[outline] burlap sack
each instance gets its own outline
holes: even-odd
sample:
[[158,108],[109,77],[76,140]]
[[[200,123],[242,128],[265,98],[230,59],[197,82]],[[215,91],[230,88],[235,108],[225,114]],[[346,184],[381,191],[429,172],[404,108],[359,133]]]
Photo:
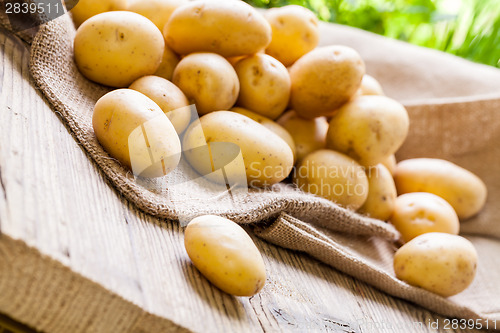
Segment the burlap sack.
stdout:
[[[208,213],[226,216],[240,223],[252,223],[256,235],[280,246],[305,252],[330,265],[388,293],[414,302],[446,316],[486,320],[500,320],[500,285],[496,282],[500,276],[500,266],[497,257],[488,251],[500,251],[500,242],[479,237],[470,237],[480,251],[479,273],[473,285],[463,293],[447,299],[418,288],[412,287],[396,279],[392,268],[393,242],[400,236],[391,226],[384,222],[364,217],[341,208],[329,201],[296,191],[293,187],[281,185],[269,190],[254,190],[232,202],[213,191],[208,184],[188,181],[193,178],[192,171],[184,165],[168,176],[168,183],[177,185],[167,189],[162,183],[139,183],[101,148],[92,132],[91,119],[93,106],[97,99],[110,90],[84,79],[75,67],[72,54],[72,41],[75,31],[68,16],[64,16],[41,27],[31,43],[31,73],[36,83],[74,136],[116,189],[138,207],[149,214],[172,220]],[[500,153],[496,144],[500,135],[500,118],[494,116],[500,106],[500,71],[437,52],[408,45],[354,29],[335,25],[321,24],[322,45],[334,43],[348,45],[358,50],[366,61],[368,71],[381,81],[388,95],[405,102],[412,120],[410,136],[399,154],[400,158],[423,156],[447,158],[475,172],[488,183],[489,195],[487,207],[478,217],[463,223],[462,230],[466,233],[500,237],[500,230],[496,216],[500,209],[494,204],[500,197],[500,177],[496,174]],[[23,36],[26,41],[32,41],[29,36]]]

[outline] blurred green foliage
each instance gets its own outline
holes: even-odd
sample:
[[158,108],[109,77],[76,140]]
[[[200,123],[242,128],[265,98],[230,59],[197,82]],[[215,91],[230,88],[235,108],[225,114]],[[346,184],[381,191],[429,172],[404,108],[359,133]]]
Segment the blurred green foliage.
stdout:
[[277,7],[292,4],[305,6],[315,12],[321,20],[348,25],[412,43],[444,51],[478,62],[494,66],[500,67],[500,0],[244,0],[254,6],[266,8]]

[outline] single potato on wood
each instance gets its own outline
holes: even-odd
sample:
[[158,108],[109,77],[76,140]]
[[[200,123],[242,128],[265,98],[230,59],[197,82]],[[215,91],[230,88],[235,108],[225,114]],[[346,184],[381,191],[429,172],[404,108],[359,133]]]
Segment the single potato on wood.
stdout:
[[177,167],[181,154],[181,147],[179,138],[174,127],[157,104],[151,99],[139,92],[129,89],[119,89],[108,93],[99,99],[95,106],[92,121],[94,132],[99,142],[110,156],[132,171],[135,175],[145,177],[160,177],[166,175]]
[[365,166],[375,165],[382,162],[397,151],[404,141],[408,133],[409,127],[409,118],[406,109],[400,103],[385,96],[359,96],[342,107],[331,119],[327,136],[327,148],[339,151],[346,154]]
[[205,215],[193,219],[188,225],[185,230],[184,242],[187,253],[196,268],[212,283],[220,289],[229,294],[237,296],[251,296],[259,292],[265,284],[266,278],[265,266],[261,254],[250,237],[243,228],[230,220],[219,216]]
[[305,7],[296,5],[290,5],[281,7],[268,9],[265,13],[265,17],[270,24],[272,29],[272,38],[271,42],[266,49],[266,53],[277,59],[286,66],[291,66],[294,62],[307,53],[313,50],[319,44],[319,33],[318,20],[315,14]]
[[352,96],[356,93],[360,86],[362,78],[365,73],[365,65],[359,54],[354,49],[344,46],[333,45],[318,48],[308,53],[295,62],[289,69],[292,84],[291,89],[290,105],[302,118],[311,119],[320,116],[328,116],[334,114],[337,109],[350,100]]
[[195,52],[214,52],[226,57],[230,57],[253,54],[265,49],[271,40],[271,27],[264,17],[251,6],[241,1],[220,1],[201,0],[192,2],[175,10],[163,30],[166,42],[176,53],[183,55]]
[[442,159],[422,158],[403,160],[397,164],[394,177],[398,193],[401,194],[412,192],[428,192],[439,196],[447,201],[455,210],[460,219],[467,219],[477,214],[485,206],[487,195],[487,188],[483,181],[473,173],[451,162]]
[[326,136],[328,129],[328,123],[325,117],[320,117],[312,119],[306,119],[299,117],[295,111],[289,110],[279,118],[278,117],[277,123],[287,130],[294,140],[296,149],[296,161],[298,162],[310,153],[317,150],[324,149],[326,144]]
[[181,90],[171,82],[158,76],[151,75],[149,76],[145,76],[133,82],[129,88],[140,92],[153,100],[164,112],[175,128],[177,133],[180,134],[186,129],[189,124],[191,117],[188,100]]
[[453,296],[463,291],[472,283],[476,274],[477,266],[477,253],[472,243],[466,239],[460,236],[434,232],[420,235],[404,245],[397,251],[394,257],[394,268],[397,278],[406,282],[414,286],[422,288],[445,297]]
[[155,25],[148,19],[138,14],[126,11],[114,11],[102,13],[92,17],[86,21],[78,28],[74,41],[74,56],[77,67],[85,77],[95,82],[112,87],[128,87],[132,82],[140,77],[155,73],[161,62],[165,44],[161,33]]
[[442,198],[430,193],[420,192],[414,192],[401,195],[396,199],[393,213],[390,221],[401,234],[402,238],[406,242],[422,234],[432,232],[439,232],[457,235],[459,232],[459,219],[452,206]]
[[255,54],[239,61],[233,66],[236,72],[240,83],[240,90],[237,104],[242,107],[247,108],[271,119],[275,119],[282,114],[289,102],[291,83],[289,73],[285,66],[271,56],[264,54]]
[[298,165],[293,175],[294,181],[298,188],[302,190],[325,198],[337,203],[342,206],[349,209],[356,210],[363,205],[368,196],[368,180],[364,168],[348,156],[335,151],[323,149],[314,152],[306,156]]
[[174,70],[172,82],[179,87],[190,101],[196,105],[199,114],[203,115],[213,111],[228,110],[236,103],[240,88],[238,77],[234,69],[228,61],[223,57],[214,53],[192,53],[182,59]]
[[397,193],[393,178],[389,170],[381,164],[367,168],[368,185],[368,196],[364,204],[360,208],[358,212],[373,218],[385,221],[390,218],[394,211]]

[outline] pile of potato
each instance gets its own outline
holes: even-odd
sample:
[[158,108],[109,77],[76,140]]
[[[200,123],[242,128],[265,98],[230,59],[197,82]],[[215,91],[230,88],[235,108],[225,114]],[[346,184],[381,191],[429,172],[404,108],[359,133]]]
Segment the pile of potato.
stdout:
[[[74,42],[75,62],[83,75],[94,82],[117,88],[100,99],[94,108],[93,125],[97,139],[111,156],[140,176],[157,177],[165,175],[176,167],[182,153],[193,168],[203,175],[210,173],[224,158],[222,152],[211,149],[216,142],[227,142],[240,146],[247,184],[252,187],[268,187],[289,178],[302,190],[328,199],[346,208],[374,218],[389,221],[400,231],[405,244],[396,252],[394,264],[396,277],[447,297],[462,291],[472,282],[476,269],[477,255],[471,243],[458,235],[460,219],[466,219],[478,213],[486,202],[486,187],[478,177],[457,165],[439,159],[414,159],[396,163],[394,155],[406,138],[409,128],[409,117],[403,105],[385,95],[378,81],[365,73],[365,63],[353,48],[337,45],[318,47],[318,20],[312,12],[297,5],[268,10],[263,15],[242,1],[179,1],[169,0],[137,1],[127,4],[120,0],[93,1],[81,0],[72,11],[77,30]],[[193,262],[208,279],[227,292],[239,295],[251,295],[261,289],[266,278],[262,258],[244,231],[233,222],[217,217],[209,216],[196,219],[186,230],[186,248]],[[196,123],[186,109],[193,103],[201,117]],[[225,171],[235,173],[241,170],[237,166]],[[231,264],[220,257],[232,256]],[[210,231],[206,226],[224,226]],[[146,145],[140,136],[147,132]]]

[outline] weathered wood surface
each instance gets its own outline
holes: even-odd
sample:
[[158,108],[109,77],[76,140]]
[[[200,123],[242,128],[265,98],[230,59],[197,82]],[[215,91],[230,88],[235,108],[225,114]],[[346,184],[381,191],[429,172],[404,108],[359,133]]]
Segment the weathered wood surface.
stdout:
[[[62,123],[30,81],[28,66],[29,53],[22,43],[0,32],[0,312],[36,329],[51,332],[160,332],[189,330],[199,332],[296,331],[387,332],[434,332],[426,323],[438,320],[442,323],[445,319],[404,301],[392,298],[303,254],[285,250],[256,239],[267,265],[268,281],[262,292],[253,298],[235,298],[223,293],[209,284],[189,262],[183,246],[183,232],[175,222],[161,221],[142,213],[118,195],[68,132]],[[439,332],[454,332],[440,328]]]

